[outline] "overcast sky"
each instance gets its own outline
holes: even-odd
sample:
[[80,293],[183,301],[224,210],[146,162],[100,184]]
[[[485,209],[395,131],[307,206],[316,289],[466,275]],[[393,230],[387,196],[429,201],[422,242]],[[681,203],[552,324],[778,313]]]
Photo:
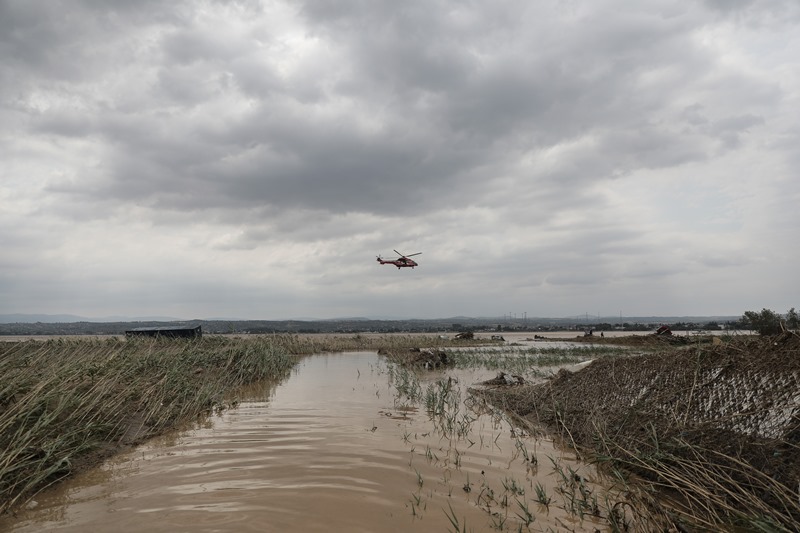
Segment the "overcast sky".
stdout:
[[[800,3],[795,0],[459,0],[176,1],[112,0],[0,0],[0,313],[71,313],[89,317],[154,315],[193,318],[388,317],[642,315],[737,315],[766,307],[782,313],[800,304],[800,283]],[[376,255],[392,257],[422,251],[414,270],[377,264]]]

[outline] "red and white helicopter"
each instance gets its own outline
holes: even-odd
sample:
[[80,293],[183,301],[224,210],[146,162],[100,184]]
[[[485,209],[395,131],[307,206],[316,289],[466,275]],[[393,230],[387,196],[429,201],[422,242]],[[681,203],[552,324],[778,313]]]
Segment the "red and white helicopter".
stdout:
[[416,253],[407,255],[402,254],[396,250],[393,250],[398,254],[399,258],[391,260],[384,260],[381,256],[377,256],[377,261],[382,265],[386,264],[390,264],[395,265],[398,269],[406,267],[414,268],[419,264],[410,258],[410,257],[422,254],[420,252]]

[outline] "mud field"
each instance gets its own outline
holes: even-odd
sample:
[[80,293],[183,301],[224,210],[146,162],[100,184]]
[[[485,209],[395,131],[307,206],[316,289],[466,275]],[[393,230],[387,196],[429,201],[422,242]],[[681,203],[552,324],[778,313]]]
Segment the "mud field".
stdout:
[[[635,473],[663,495],[673,498],[675,505],[664,514],[685,517],[673,521],[677,528],[704,527],[714,530],[722,524],[739,524],[747,530],[798,531],[800,522],[800,336],[788,332],[776,337],[731,339],[632,357],[601,358],[576,373],[562,371],[545,384],[472,390],[495,404],[533,424],[544,424],[594,460]],[[632,345],[683,341],[630,338]]]

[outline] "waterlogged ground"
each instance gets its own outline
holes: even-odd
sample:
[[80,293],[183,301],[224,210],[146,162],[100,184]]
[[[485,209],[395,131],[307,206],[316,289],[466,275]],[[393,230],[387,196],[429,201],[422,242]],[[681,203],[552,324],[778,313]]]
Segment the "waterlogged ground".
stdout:
[[503,417],[467,395],[467,386],[496,376],[496,369],[475,368],[415,373],[396,366],[372,352],[315,355],[302,360],[289,379],[278,385],[263,385],[242,391],[238,407],[210,419],[201,427],[159,439],[39,495],[16,518],[0,517],[1,531],[150,532],[173,531],[349,531],[580,531],[609,530],[609,516],[619,499],[617,492],[596,484],[597,473],[548,441],[513,428]]

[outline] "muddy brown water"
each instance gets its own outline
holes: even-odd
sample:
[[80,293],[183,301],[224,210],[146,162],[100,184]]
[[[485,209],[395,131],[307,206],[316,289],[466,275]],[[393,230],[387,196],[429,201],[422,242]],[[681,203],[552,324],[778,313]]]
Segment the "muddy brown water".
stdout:
[[[210,418],[199,427],[161,437],[36,496],[16,517],[0,517],[0,530],[17,532],[60,531],[85,532],[264,531],[287,532],[332,531],[367,532],[452,531],[465,526],[467,531],[513,531],[526,522],[529,531],[605,531],[603,520],[567,512],[569,498],[558,492],[564,481],[557,470],[578,472],[598,501],[613,501],[615,493],[598,484],[597,473],[545,438],[529,436],[468,398],[466,387],[496,375],[492,370],[460,370],[420,374],[421,388],[446,379],[463,398],[453,417],[469,427],[461,436],[442,430],[422,405],[399,397],[392,383],[398,379],[390,364],[373,352],[314,355],[303,359],[285,383],[261,384],[241,391],[239,407]],[[547,507],[536,502],[537,483],[554,499]]]

